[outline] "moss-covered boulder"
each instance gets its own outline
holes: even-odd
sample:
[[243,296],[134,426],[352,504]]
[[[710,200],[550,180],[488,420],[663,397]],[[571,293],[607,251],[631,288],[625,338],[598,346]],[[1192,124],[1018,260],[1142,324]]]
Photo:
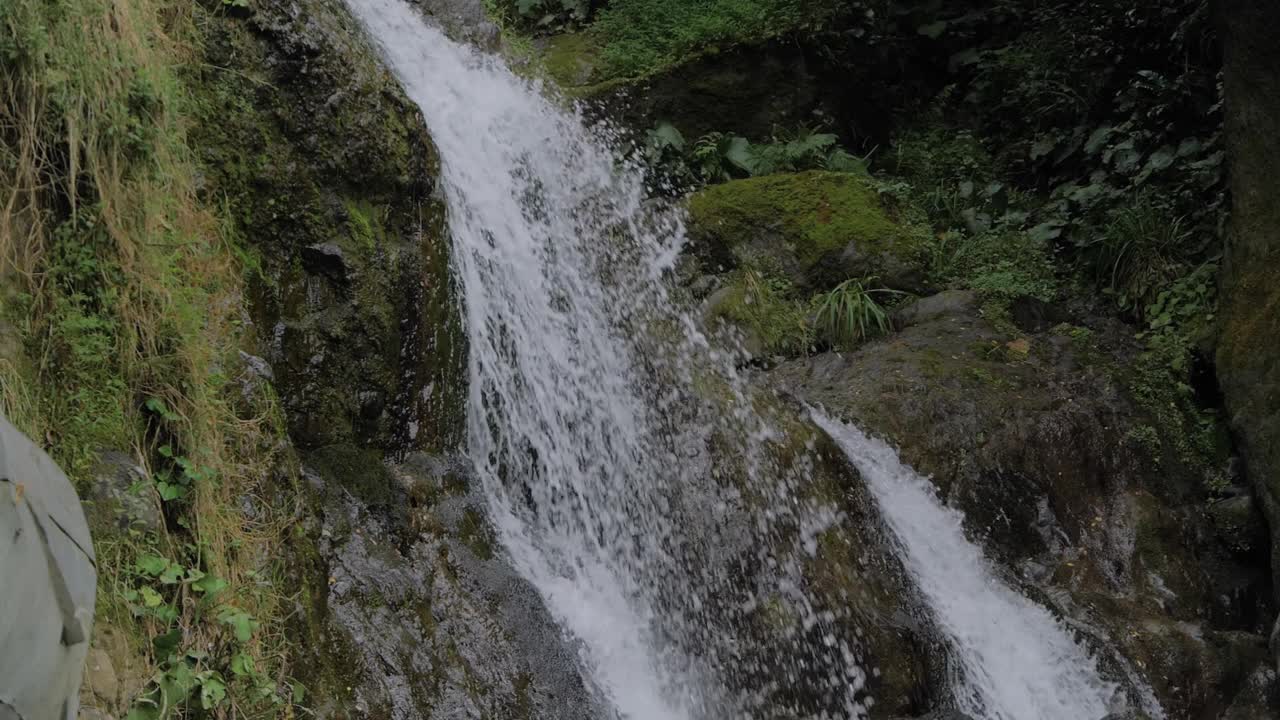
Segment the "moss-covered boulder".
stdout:
[[630,127],[643,128],[667,121],[691,139],[710,132],[730,132],[754,138],[766,138],[778,127],[792,128],[808,124],[815,115],[829,117],[835,110],[827,100],[840,94],[815,69],[813,60],[797,44],[777,41],[737,47],[724,52],[709,52],[691,56],[680,63],[639,77],[599,79],[599,49],[586,34],[551,42],[545,61],[549,73],[573,96],[591,102],[612,119]]
[[881,197],[868,178],[856,174],[813,171],[795,174],[777,174],[713,185],[695,194],[688,200],[690,249],[710,273],[745,266],[772,276],[783,277],[800,287],[816,290],[827,289],[850,277],[874,276],[886,287],[917,292],[926,287],[925,252],[927,234],[900,219],[895,208]]

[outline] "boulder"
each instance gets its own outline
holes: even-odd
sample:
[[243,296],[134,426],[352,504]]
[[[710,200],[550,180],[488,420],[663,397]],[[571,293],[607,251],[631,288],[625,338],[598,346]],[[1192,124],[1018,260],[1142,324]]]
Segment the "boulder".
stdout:
[[114,449],[101,452],[92,471],[83,501],[91,526],[99,530],[136,528],[148,532],[159,532],[163,527],[164,522],[159,499],[145,471],[131,455]]
[[933,479],[948,504],[963,511],[969,534],[1036,597],[1076,621],[1118,678],[1141,666],[1165,707],[1189,708],[1190,716],[1217,716],[1263,658],[1259,623],[1270,611],[1266,581],[1219,539],[1203,513],[1203,491],[1188,490],[1186,474],[1145,429],[1156,421],[1130,395],[1122,377],[1139,349],[1126,334],[1100,320],[1092,334],[1053,331],[1014,336],[992,324],[971,297],[955,293],[920,301],[901,310],[904,330],[845,354],[828,353],[784,363],[768,373],[769,383],[892,441],[907,464]]
[[813,171],[804,173],[769,175],[710,186],[692,196],[688,201],[690,249],[711,273],[744,265],[808,289],[825,290],[848,278],[874,276],[882,286],[918,293],[927,287],[925,267],[926,232],[900,220],[871,185],[868,178],[856,174]]

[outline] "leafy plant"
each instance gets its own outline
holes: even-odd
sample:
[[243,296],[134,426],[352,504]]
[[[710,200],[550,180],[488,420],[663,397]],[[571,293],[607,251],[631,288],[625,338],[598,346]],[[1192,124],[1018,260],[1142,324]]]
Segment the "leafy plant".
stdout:
[[1095,242],[1086,247],[1097,282],[1116,298],[1121,308],[1132,310],[1141,317],[1163,287],[1167,287],[1181,272],[1183,267],[1177,256],[1190,233],[1183,226],[1182,218],[1170,217],[1158,206],[1143,201],[1131,207],[1121,208],[1112,214],[1112,219]]
[[592,9],[592,0],[503,0],[494,4],[490,11],[505,16],[509,19],[518,19],[520,24],[541,29],[552,29],[566,25],[583,23],[587,21]]
[[692,156],[696,170],[705,182],[720,182],[751,175],[755,162],[750,143],[743,137],[723,133],[715,132],[704,136],[697,141]]
[[864,162],[841,148],[835,135],[802,128],[790,135],[782,135],[767,143],[753,143],[740,136],[717,132],[709,133],[698,140],[691,155],[693,167],[704,182],[713,183],[746,177],[785,172],[821,169],[837,172],[865,172]]
[[868,287],[875,282],[875,278],[848,279],[832,290],[818,297],[815,322],[820,333],[835,347],[850,347],[873,336],[889,333],[892,323],[884,306],[876,297],[901,296],[907,293],[889,289]]

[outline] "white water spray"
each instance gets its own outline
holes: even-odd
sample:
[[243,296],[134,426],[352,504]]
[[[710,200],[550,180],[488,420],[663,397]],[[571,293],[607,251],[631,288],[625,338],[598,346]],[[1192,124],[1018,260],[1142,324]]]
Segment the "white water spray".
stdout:
[[895,451],[883,441],[869,437],[858,429],[814,410],[813,419],[835,440],[866,481],[890,530],[902,546],[904,564],[926,600],[942,633],[950,641],[961,671],[955,682],[955,698],[959,709],[975,717],[990,720],[1096,720],[1109,714],[1119,688],[1100,677],[1094,658],[1074,641],[1065,627],[1046,610],[1018,594],[999,579],[978,547],[965,538],[960,514],[938,503],[931,482],[900,462]]
[[[633,720],[816,720],[865,717],[864,677],[836,620],[841,608],[823,608],[808,595],[796,561],[798,543],[780,541],[783,526],[813,553],[817,535],[839,520],[838,513],[792,496],[794,485],[754,449],[776,436],[755,413],[730,358],[714,351],[664,289],[685,235],[679,215],[648,204],[642,173],[617,155],[614,142],[544,96],[539,87],[513,75],[500,60],[448,40],[401,0],[347,0],[425,117],[440,154],[453,245],[451,262],[462,292],[469,347],[468,449],[504,546],[517,569],[538,588],[556,618],[580,646],[582,665],[612,715]],[[916,496],[894,496],[889,481],[906,471],[847,429],[830,427],[871,480],[923,591],[965,662],[961,704],[979,719],[1093,720],[1104,715],[1110,686],[1099,680],[1093,663],[1045,613],[994,580],[952,516]],[[751,487],[751,502],[721,476],[706,451],[712,423],[737,445],[728,455],[745,465],[736,487]],[[789,614],[768,616],[777,642],[758,644],[760,610],[782,597]],[[695,386],[715,376],[716,400],[699,400]]]
[[[347,0],[423,114],[440,153],[453,247],[452,262],[462,293],[469,345],[468,448],[504,546],[518,570],[538,588],[561,625],[580,643],[583,666],[617,716],[639,720],[750,720],[862,716],[863,676],[847,643],[829,630],[832,614],[817,607],[793,578],[795,561],[770,543],[775,523],[812,509],[769,489],[772,479],[749,449],[770,434],[747,402],[729,356],[711,350],[690,316],[677,310],[665,287],[685,235],[680,214],[650,204],[641,170],[619,159],[614,141],[545,97],[541,88],[514,75],[500,60],[454,42],[424,22],[403,0]],[[709,374],[729,389],[713,419],[743,446],[748,486],[760,488],[766,510],[746,510],[737,490],[717,483],[706,455],[709,403],[698,401],[693,378]],[[796,624],[777,652],[756,652],[743,628],[759,607],[744,574],[786,596]],[[737,520],[736,535],[716,524],[730,515]]]

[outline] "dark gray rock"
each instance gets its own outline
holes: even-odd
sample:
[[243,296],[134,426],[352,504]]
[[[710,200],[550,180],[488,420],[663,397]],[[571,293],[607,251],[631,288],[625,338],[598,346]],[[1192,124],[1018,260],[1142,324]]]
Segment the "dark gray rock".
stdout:
[[[585,720],[599,716],[578,671],[574,649],[566,644],[535,589],[523,580],[503,559],[484,514],[484,501],[468,489],[469,466],[459,457],[410,454],[403,463],[365,468],[370,486],[390,494],[381,496],[367,488],[355,493],[337,483],[333,466],[305,474],[323,511],[313,527],[324,590],[323,610],[308,621],[320,624],[330,646],[310,650],[331,657],[343,647],[348,667],[339,671],[350,692],[328,686],[314,709],[321,718],[351,717],[389,720],[516,717]],[[383,499],[397,510],[392,511],[372,499]]]
[[1252,494],[1246,492],[1230,497],[1211,502],[1208,507],[1208,513],[1214,527],[1222,541],[1234,551],[1243,555],[1249,555],[1264,549],[1268,541],[1265,519]]
[[949,317],[958,318],[975,310],[978,305],[977,294],[967,290],[947,290],[936,294],[920,298],[894,311],[892,317],[895,326],[900,328]]
[[482,0],[412,0],[422,11],[436,22],[453,39],[469,43],[491,51],[496,51],[500,43],[500,30],[488,17]]
[[301,254],[303,265],[306,270],[311,273],[325,276],[335,281],[344,282],[348,280],[350,271],[347,258],[343,249],[334,243],[320,243],[303,248]]
[[91,526],[95,528],[139,529],[150,532],[158,532],[163,526],[163,518],[158,497],[144,470],[131,455],[115,450],[102,451],[91,475],[91,480],[87,487],[83,501]]

